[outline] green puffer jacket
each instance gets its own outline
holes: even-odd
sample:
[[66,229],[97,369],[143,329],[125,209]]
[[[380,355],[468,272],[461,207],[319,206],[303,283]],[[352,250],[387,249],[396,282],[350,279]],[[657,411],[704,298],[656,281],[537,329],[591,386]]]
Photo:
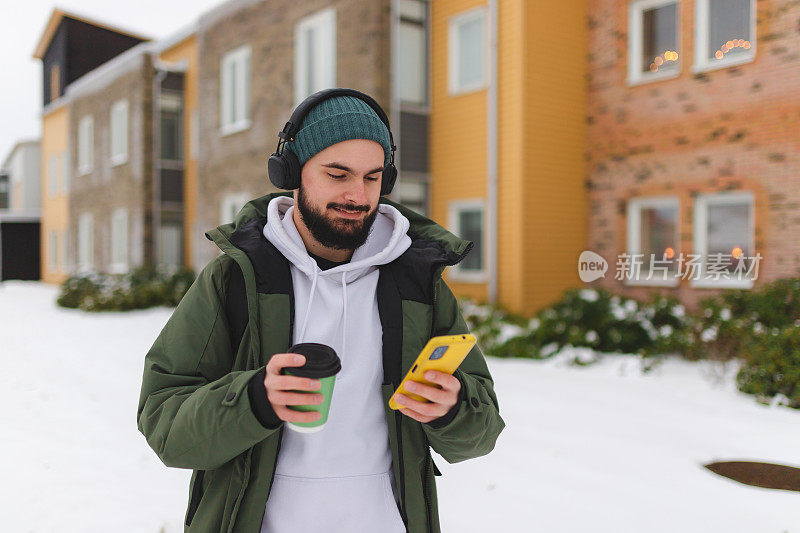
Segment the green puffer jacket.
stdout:
[[[268,428],[256,414],[253,387],[248,386],[274,353],[284,353],[293,343],[293,294],[289,262],[262,234],[268,202],[281,192],[257,198],[244,206],[232,224],[225,224],[205,233],[224,253],[211,261],[199,274],[146,355],[137,418],[139,429],[165,466],[193,469],[184,531],[259,533],[276,465],[284,423]],[[410,222],[411,246],[394,261],[380,267],[377,295],[383,335],[384,401],[392,455],[392,467],[400,498],[399,512],[410,533],[440,531],[434,475],[440,475],[430,456],[429,446],[451,463],[489,454],[505,424],[500,416],[492,379],[477,344],[455,373],[462,386],[458,405],[447,415],[424,425],[388,407],[388,400],[429,338],[438,335],[467,333],[469,329],[459,311],[455,297],[440,275],[446,266],[459,262],[469,251],[473,243],[458,238],[424,216],[382,197],[380,201],[396,207]],[[233,319],[225,304],[233,272],[245,282],[246,306],[241,320]],[[236,331],[235,323],[243,323],[244,331]]]

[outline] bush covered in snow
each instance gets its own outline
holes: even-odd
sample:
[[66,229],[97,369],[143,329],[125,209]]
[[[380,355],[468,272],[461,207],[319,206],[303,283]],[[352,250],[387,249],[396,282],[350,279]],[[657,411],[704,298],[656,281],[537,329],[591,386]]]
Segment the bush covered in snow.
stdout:
[[602,354],[632,353],[647,357],[676,353],[690,360],[704,359],[725,361],[737,358],[743,362],[738,378],[740,390],[765,398],[782,397],[792,407],[800,408],[800,277],[766,283],[753,290],[731,290],[701,300],[696,312],[688,313],[675,297],[655,294],[648,303],[618,296],[604,289],[574,289],[566,291],[561,299],[529,319],[514,315],[500,308],[461,300],[462,312],[485,353],[500,357],[546,358],[567,351],[575,355],[574,364],[585,365],[598,360]]
[[478,338],[482,349],[495,356],[545,358],[567,346],[589,348],[597,352],[614,352],[648,354],[675,351],[686,335],[683,306],[673,297],[654,296],[650,302],[644,303],[615,295],[604,289],[573,289],[565,292],[561,300],[542,310],[531,319],[522,318],[496,307],[476,304],[470,301],[462,301],[462,311],[471,329]]
[[752,341],[746,346],[743,365],[737,376],[737,382],[740,390],[757,396],[760,401],[767,403],[773,398],[777,398],[779,402],[794,408],[800,408],[800,323],[792,326],[763,333],[757,341]]
[[61,292],[56,301],[61,307],[78,308],[87,311],[102,311],[115,310],[120,311],[160,306],[176,306],[196,278],[193,270],[183,268],[170,271],[159,270],[146,267],[140,267],[128,273],[116,275],[108,274],[90,274],[70,277],[61,284]]

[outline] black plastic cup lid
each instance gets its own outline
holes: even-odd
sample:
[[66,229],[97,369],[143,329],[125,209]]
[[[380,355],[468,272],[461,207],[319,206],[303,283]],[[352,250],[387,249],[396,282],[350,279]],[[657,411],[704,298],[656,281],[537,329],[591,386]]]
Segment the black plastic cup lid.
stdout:
[[328,377],[337,374],[341,369],[341,362],[335,351],[329,346],[324,344],[311,342],[307,342],[294,345],[287,350],[287,353],[298,353],[306,356],[306,363],[301,367],[284,367],[282,371],[289,372],[294,376],[313,378],[315,379]]

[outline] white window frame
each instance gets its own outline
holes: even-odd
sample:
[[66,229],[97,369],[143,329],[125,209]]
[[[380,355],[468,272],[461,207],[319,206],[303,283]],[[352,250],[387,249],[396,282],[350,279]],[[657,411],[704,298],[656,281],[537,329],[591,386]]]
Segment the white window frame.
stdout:
[[93,171],[94,161],[94,123],[92,115],[86,115],[79,120],[78,129],[78,175],[85,175]]
[[78,218],[78,269],[82,272],[91,272],[94,268],[94,222],[92,213],[84,212]]
[[[627,253],[633,256],[641,253],[641,211],[645,208],[672,207],[676,208],[675,235],[675,258],[679,257],[680,249],[680,204],[678,196],[652,196],[650,197],[637,197],[629,200],[627,206]],[[646,279],[647,275],[640,275],[638,279],[625,279],[624,284],[629,285],[639,285],[673,287],[678,285],[680,279],[677,273],[670,279]],[[650,267],[650,258],[642,257],[642,266]],[[663,258],[655,258],[659,261]]]
[[[220,135],[223,136],[248,129],[251,125],[250,114],[251,76],[251,45],[243,45],[224,54],[220,61]],[[233,95],[231,91],[231,81],[229,77],[229,66],[232,62],[236,64],[236,77],[233,81]],[[235,107],[234,116],[230,116],[231,98]]]
[[[336,87],[337,81],[337,16],[335,7],[329,7],[316,12],[303,18],[295,24],[294,37],[294,92],[295,106],[302,102],[307,96],[325,88]],[[321,59],[321,84],[317,87],[310,87],[308,81],[304,75],[307,70],[307,60],[309,52],[306,40],[303,38],[307,30],[312,30],[320,36],[316,52]]]
[[111,217],[110,246],[109,245],[110,257],[109,272],[115,274],[122,274],[128,272],[129,268],[129,239],[128,210],[125,208],[117,208],[112,212]]
[[[485,89],[488,85],[489,56],[490,50],[488,39],[488,14],[485,6],[480,6],[452,16],[448,19],[448,90],[450,95],[458,95]],[[459,63],[458,59],[460,51],[457,28],[462,24],[482,18],[483,22],[484,48],[484,56],[483,75],[482,79],[474,83],[463,86],[459,84]]]
[[233,219],[229,218],[229,214],[232,210],[230,206],[234,206],[237,213],[251,198],[247,192],[238,192],[234,193],[230,193],[223,195],[220,205],[220,224],[226,224],[231,223]]
[[488,280],[487,273],[487,260],[486,251],[487,247],[486,218],[486,207],[484,198],[455,200],[448,203],[448,227],[453,234],[460,236],[461,232],[459,215],[462,211],[479,209],[481,213],[482,229],[482,253],[481,262],[482,268],[480,271],[470,270],[465,271],[461,268],[459,263],[450,267],[448,271],[448,278],[454,281],[473,283],[483,283]]
[[705,57],[708,49],[709,29],[709,0],[695,0],[695,25],[694,48],[694,62],[692,66],[692,73],[706,72],[752,62],[756,55],[757,28],[756,21],[756,0],[750,0],[750,49],[745,53],[724,57],[720,60],[710,61]]
[[[426,0],[398,0],[397,5],[396,21],[397,59],[397,70],[399,79],[396,83],[398,98],[404,107],[417,109],[423,112],[430,112],[430,46],[430,2]],[[423,42],[423,56],[421,65],[410,64],[405,61],[414,58],[407,55],[402,37],[403,29],[412,26],[419,26],[422,32]],[[404,68],[407,64],[421,76],[422,101],[411,100],[404,98],[405,94]]]
[[706,273],[707,251],[707,209],[709,205],[739,205],[746,202],[749,206],[750,218],[748,228],[748,246],[750,253],[755,254],[755,207],[753,193],[746,191],[727,191],[715,193],[701,194],[695,197],[693,230],[694,242],[694,254],[701,254],[702,261],[700,271],[700,280],[690,279],[690,286],[694,288],[735,288],[748,289],[753,287],[753,279],[741,279],[721,280],[705,279]]
[[[681,35],[681,27],[680,16],[681,4],[680,0],[640,0],[630,3],[628,9],[628,70],[627,84],[630,86],[678,77],[682,68]],[[649,9],[665,6],[671,4],[676,4],[676,40],[678,59],[677,69],[665,70],[661,72],[649,72],[643,73],[639,71],[642,45],[643,41],[642,12]]]
[[123,164],[128,161],[128,148],[129,106],[128,99],[120,99],[112,104],[109,114],[110,154],[109,153],[111,167]]

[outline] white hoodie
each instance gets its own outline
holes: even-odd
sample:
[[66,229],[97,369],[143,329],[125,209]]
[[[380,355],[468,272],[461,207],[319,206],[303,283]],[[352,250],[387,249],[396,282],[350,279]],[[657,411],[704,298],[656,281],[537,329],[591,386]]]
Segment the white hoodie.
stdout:
[[294,292],[294,343],[319,342],[331,346],[340,358],[342,367],[336,378],[328,419],[324,428],[317,433],[299,433],[288,429],[284,430],[274,479],[265,511],[261,533],[298,533],[324,531],[395,533],[406,531],[396,503],[396,492],[391,465],[391,452],[381,390],[383,379],[382,354],[382,330],[379,318],[376,294],[379,271],[377,266],[391,262],[410,246],[409,221],[394,207],[381,203],[366,242],[354,251],[350,262],[322,271],[307,251],[293,220],[294,199],[280,195],[269,202],[263,235],[289,260]]

